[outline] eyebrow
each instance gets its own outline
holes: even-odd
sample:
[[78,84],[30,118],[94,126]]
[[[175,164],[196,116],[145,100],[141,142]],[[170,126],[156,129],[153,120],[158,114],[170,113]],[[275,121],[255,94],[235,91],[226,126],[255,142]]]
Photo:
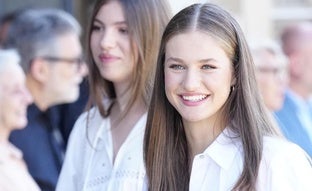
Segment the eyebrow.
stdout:
[[173,57],[168,57],[170,58],[167,58],[165,62],[173,61],[176,62],[183,63],[184,61],[182,59]]
[[[182,59],[174,57],[168,57],[170,58],[166,59],[166,62],[172,61],[181,63],[185,63]],[[209,58],[205,59],[201,59],[196,62],[198,62],[203,64],[206,63],[214,61],[216,61],[216,60],[212,58]]]
[[[113,25],[121,25],[126,24],[127,26],[127,22],[125,21],[118,21],[113,23],[115,24]],[[100,24],[104,25],[104,23],[100,20],[96,18],[95,18],[93,22],[93,23],[96,22],[100,23]]]

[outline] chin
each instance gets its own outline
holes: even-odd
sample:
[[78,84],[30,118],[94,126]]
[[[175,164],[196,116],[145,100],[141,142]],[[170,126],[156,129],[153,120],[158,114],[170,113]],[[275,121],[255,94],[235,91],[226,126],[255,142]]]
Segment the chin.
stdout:
[[25,128],[27,124],[27,120],[21,120],[16,124],[13,126],[16,128],[13,128],[17,130],[20,129],[24,129]]
[[197,115],[198,116],[182,116],[183,119],[188,122],[197,122],[202,120],[202,118]]
[[274,112],[275,111],[277,111],[281,109],[283,105],[281,104],[276,103],[274,104],[270,104],[272,105],[268,106],[269,109]]
[[74,102],[78,99],[79,95],[78,94],[76,95],[72,95],[74,96],[70,97],[68,102],[70,102],[68,103]]
[[77,90],[73,91],[70,93],[68,93],[65,95],[64,96],[63,102],[65,103],[69,103],[74,102],[78,99],[79,95],[78,89],[77,91],[75,91]]

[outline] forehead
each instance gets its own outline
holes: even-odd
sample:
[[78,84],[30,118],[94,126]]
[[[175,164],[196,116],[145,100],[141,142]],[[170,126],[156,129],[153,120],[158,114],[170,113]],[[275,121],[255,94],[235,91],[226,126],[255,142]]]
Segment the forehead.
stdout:
[[96,19],[96,20],[104,22],[120,22],[125,20],[124,12],[123,9],[122,4],[118,1],[110,1],[107,3],[102,5],[95,17]]
[[182,58],[186,60],[202,59],[213,58],[223,58],[223,59],[228,57],[218,41],[208,34],[200,31],[190,31],[188,32],[181,33],[174,36],[167,42],[166,47],[166,56],[172,56]]

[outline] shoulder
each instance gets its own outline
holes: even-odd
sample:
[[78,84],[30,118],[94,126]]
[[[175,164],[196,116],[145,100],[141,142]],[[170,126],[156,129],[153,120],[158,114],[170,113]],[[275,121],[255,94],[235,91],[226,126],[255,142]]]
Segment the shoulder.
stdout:
[[87,130],[88,132],[88,134],[91,135],[95,133],[99,128],[101,123],[104,123],[102,122],[109,119],[107,119],[103,118],[100,114],[100,113],[97,107],[94,107],[89,110],[81,114],[77,120],[76,121],[72,132],[70,136],[71,137],[79,137],[83,134],[84,136],[86,133]]
[[297,145],[281,138],[271,137],[264,137],[264,141],[263,154],[259,170],[259,186],[264,188],[261,190],[310,190],[312,186],[312,170],[311,161],[310,157],[306,154],[304,150]]
[[101,116],[99,111],[97,107],[94,107],[87,111],[86,111],[80,115],[75,123],[75,127],[78,126],[78,127],[83,126],[85,127],[88,122],[91,126],[95,123],[97,123],[103,120],[102,116]]
[[263,142],[263,158],[268,160],[273,161],[274,159],[278,159],[287,157],[294,158],[293,156],[295,155],[299,157],[300,158],[307,158],[307,155],[303,149],[297,145],[282,138],[276,137],[271,137],[265,136]]

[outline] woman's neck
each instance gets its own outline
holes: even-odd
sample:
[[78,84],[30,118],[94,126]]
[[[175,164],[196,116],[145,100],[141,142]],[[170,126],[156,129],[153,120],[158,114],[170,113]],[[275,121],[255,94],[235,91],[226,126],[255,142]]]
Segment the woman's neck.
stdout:
[[114,87],[116,95],[116,103],[118,108],[123,112],[126,108],[131,99],[132,95],[131,94],[131,87],[129,82],[125,83],[114,83]]
[[184,127],[189,148],[190,148],[190,155],[192,160],[196,155],[197,155],[204,152],[209,145],[211,145],[219,135],[222,131],[224,129],[220,124],[214,123],[199,122],[197,123],[184,123]]
[[133,105],[128,109],[130,110],[122,111],[118,106],[118,104],[115,104],[112,109],[110,117],[111,129],[113,145],[113,161],[114,161],[120,148],[123,144],[138,121],[147,110],[147,109],[143,101],[139,100],[135,101]]

